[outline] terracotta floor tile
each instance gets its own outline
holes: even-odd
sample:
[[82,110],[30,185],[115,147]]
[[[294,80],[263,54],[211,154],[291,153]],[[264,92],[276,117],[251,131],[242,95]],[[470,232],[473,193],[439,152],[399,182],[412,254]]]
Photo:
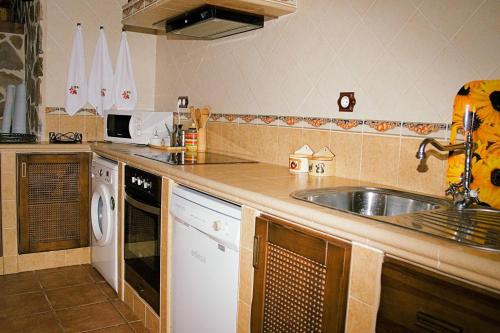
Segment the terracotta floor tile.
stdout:
[[75,286],[49,290],[46,293],[50,303],[56,311],[57,310],[77,306],[103,302],[107,300],[106,296],[102,293],[97,285],[92,283],[88,284]]
[[120,314],[109,302],[94,304],[77,307],[56,311],[56,315],[59,319],[66,333],[86,331],[124,324],[125,322]]
[[106,296],[108,299],[113,300],[118,298],[118,296],[114,289],[106,282],[98,282],[100,283],[95,283]]
[[35,292],[33,293],[29,293],[14,295],[0,296],[0,318],[5,318],[17,316],[23,316],[37,313],[46,312],[51,310],[48,302],[42,292]]
[[28,271],[30,272],[14,273],[16,274],[1,275],[0,277],[0,281],[18,281],[33,280],[37,281],[37,276],[34,271]]
[[24,317],[13,317],[5,319],[0,319],[0,332],[11,333],[54,333],[63,332],[56,319],[52,312],[48,312],[42,314],[32,315]]
[[127,324],[122,324],[124,325],[120,325],[107,328],[101,329],[94,331],[91,332],[94,333],[134,333],[134,330]]
[[140,320],[126,304],[119,300],[114,300],[116,301],[112,301],[113,306],[116,308],[125,319],[128,323],[138,321]]
[[0,279],[0,291],[2,295],[10,295],[24,293],[28,292],[41,291],[40,283],[34,278],[27,278],[18,280],[12,279]]
[[150,333],[150,331],[146,328],[144,327],[142,322],[135,322],[130,324],[130,326],[134,329],[135,333]]
[[88,273],[94,282],[104,282],[105,280],[102,276],[96,269],[91,266],[89,268],[87,265],[86,269]]
[[41,283],[43,288],[48,289],[52,289],[76,285],[80,284],[91,283],[92,281],[86,271],[79,267],[61,270],[55,270],[42,272],[38,274],[40,283]]

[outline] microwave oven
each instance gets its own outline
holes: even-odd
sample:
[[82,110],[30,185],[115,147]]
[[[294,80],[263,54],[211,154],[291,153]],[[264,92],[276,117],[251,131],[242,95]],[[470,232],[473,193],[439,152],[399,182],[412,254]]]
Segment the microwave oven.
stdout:
[[150,139],[156,134],[161,138],[168,140],[168,133],[166,125],[171,129],[173,128],[173,112],[135,111],[111,110],[106,112],[104,116],[104,140],[112,142],[138,144],[148,144]]

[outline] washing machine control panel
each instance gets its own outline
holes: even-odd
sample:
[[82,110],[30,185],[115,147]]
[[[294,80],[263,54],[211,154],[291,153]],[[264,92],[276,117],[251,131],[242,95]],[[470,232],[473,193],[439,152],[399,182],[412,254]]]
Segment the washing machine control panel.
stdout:
[[92,168],[92,178],[95,179],[99,179],[104,182],[110,184],[114,184],[113,174],[112,170],[109,169],[105,167],[98,165],[93,165]]

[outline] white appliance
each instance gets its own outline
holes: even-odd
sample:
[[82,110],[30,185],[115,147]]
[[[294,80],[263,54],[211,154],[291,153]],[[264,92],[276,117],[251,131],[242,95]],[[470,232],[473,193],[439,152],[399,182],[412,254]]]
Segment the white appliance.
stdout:
[[92,246],[91,248],[92,264],[101,274],[115,291],[118,291],[118,260],[117,225],[118,221],[117,214],[118,182],[118,163],[98,156],[94,156],[92,163],[92,187],[91,210]]
[[149,144],[149,140],[157,134],[160,138],[165,139],[169,137],[165,124],[168,124],[170,130],[173,130],[173,112],[138,111],[110,110],[105,113],[104,120],[104,140],[118,143]]
[[235,333],[237,328],[237,316],[239,269],[239,256],[241,207],[190,189],[182,186],[175,186],[173,192],[170,208],[170,212],[173,217],[173,267],[172,271],[173,295],[173,332],[180,333],[204,332],[211,333]]

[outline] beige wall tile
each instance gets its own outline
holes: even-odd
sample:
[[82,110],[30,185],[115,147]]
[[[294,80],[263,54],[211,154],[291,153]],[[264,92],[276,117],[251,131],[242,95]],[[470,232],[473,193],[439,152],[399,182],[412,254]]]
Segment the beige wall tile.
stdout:
[[2,152],[1,155],[1,170],[2,174],[5,173],[15,173],[16,171],[16,154],[13,152]]
[[16,198],[17,186],[15,168],[12,173],[2,173],[1,186],[2,200],[15,200]]
[[398,186],[409,190],[444,196],[446,185],[445,173],[447,166],[446,158],[441,160],[434,156],[429,156],[426,162],[428,169],[426,172],[420,172],[416,170],[420,162],[415,156],[420,143],[423,139],[413,138],[402,138],[401,147],[399,169],[399,182]]
[[63,251],[53,251],[45,252],[45,267],[43,268],[50,268],[61,267],[66,266],[66,251],[62,250]]
[[253,286],[253,276],[254,272],[253,265],[253,251],[245,248],[240,248],[240,263],[239,286],[239,299],[251,305],[252,298]]
[[144,302],[138,295],[134,293],[133,302],[133,311],[136,316],[143,322],[145,322],[146,310],[146,306]]
[[330,148],[330,140],[331,132],[327,130],[305,129],[303,129],[302,136],[302,140],[304,144],[308,144],[315,152],[319,151],[321,148],[326,147]]
[[256,150],[257,156],[257,160],[269,163],[275,164],[277,160],[278,144],[278,127],[270,126],[257,126],[254,136],[254,143]]
[[149,329],[151,333],[159,333],[159,318],[152,309],[147,306],[146,307],[145,326]]
[[94,116],[88,116],[84,117],[84,127],[85,129],[83,133],[83,140],[86,141],[95,141],[97,138],[98,122],[98,117]]
[[104,140],[104,119],[101,117],[97,117],[97,127],[96,140],[100,141]]
[[278,135],[278,144],[277,149],[276,164],[286,166],[288,166],[289,159],[289,155],[293,153],[304,144],[302,137],[302,128],[277,127]]
[[362,180],[376,182],[385,185],[397,186],[398,169],[399,161],[399,155],[400,137],[394,137],[374,135],[364,135],[363,138],[361,173],[360,179]]
[[219,130],[218,134],[219,136],[218,141],[219,149],[220,151],[237,155],[241,155],[243,152],[241,148],[238,144],[240,141],[239,125],[231,123],[224,123],[219,125]]
[[221,150],[220,137],[220,131],[221,123],[209,122],[207,126],[207,149],[210,151],[219,151]]
[[46,268],[45,253],[41,252],[39,253],[35,253],[19,255],[18,260],[18,268],[20,272],[27,271],[37,270]]
[[348,305],[346,325],[345,333],[375,333],[375,328],[376,308],[368,305],[350,296],[348,300]]
[[242,124],[238,126],[239,139],[238,144],[239,148],[242,152],[242,156],[251,159],[258,160],[257,152],[258,148],[255,143],[256,143],[256,130],[257,126],[255,125]]
[[349,295],[356,298],[369,305],[376,307],[378,306],[380,295],[380,283],[381,271],[383,260],[383,254],[380,250],[371,249],[367,247],[353,244],[351,258],[350,284]]
[[355,179],[359,178],[361,167],[361,159],[363,138],[360,133],[343,132],[331,131],[330,148],[335,155],[336,167],[336,176],[341,177]]
[[72,116],[66,115],[61,115],[60,117],[59,130],[61,133],[74,132],[85,133],[85,118],[87,118],[87,116],[76,115]]
[[17,234],[17,230],[15,229],[3,229],[2,233],[3,241],[3,255],[8,256],[13,256],[18,254],[17,250],[18,250]]
[[4,258],[3,256],[4,268],[4,274],[10,274],[17,273],[18,271],[18,256],[5,256]]
[[17,213],[16,200],[2,200],[2,227],[5,228],[16,228],[17,226]]
[[44,137],[48,142],[48,134],[49,132],[53,132],[57,133],[60,132],[60,128],[59,124],[60,120],[60,115],[47,114],[45,118],[45,132]]
[[69,266],[71,265],[86,264],[90,263],[90,247],[82,247],[84,248],[79,248],[66,250],[66,256],[65,254],[66,261],[66,265]]
[[240,300],[238,304],[238,311],[237,328],[237,332],[240,333],[250,333],[251,313],[251,306],[248,304]]
[[124,297],[123,301],[128,305],[131,310],[133,310],[134,302],[134,293],[132,288],[125,282],[124,285]]

